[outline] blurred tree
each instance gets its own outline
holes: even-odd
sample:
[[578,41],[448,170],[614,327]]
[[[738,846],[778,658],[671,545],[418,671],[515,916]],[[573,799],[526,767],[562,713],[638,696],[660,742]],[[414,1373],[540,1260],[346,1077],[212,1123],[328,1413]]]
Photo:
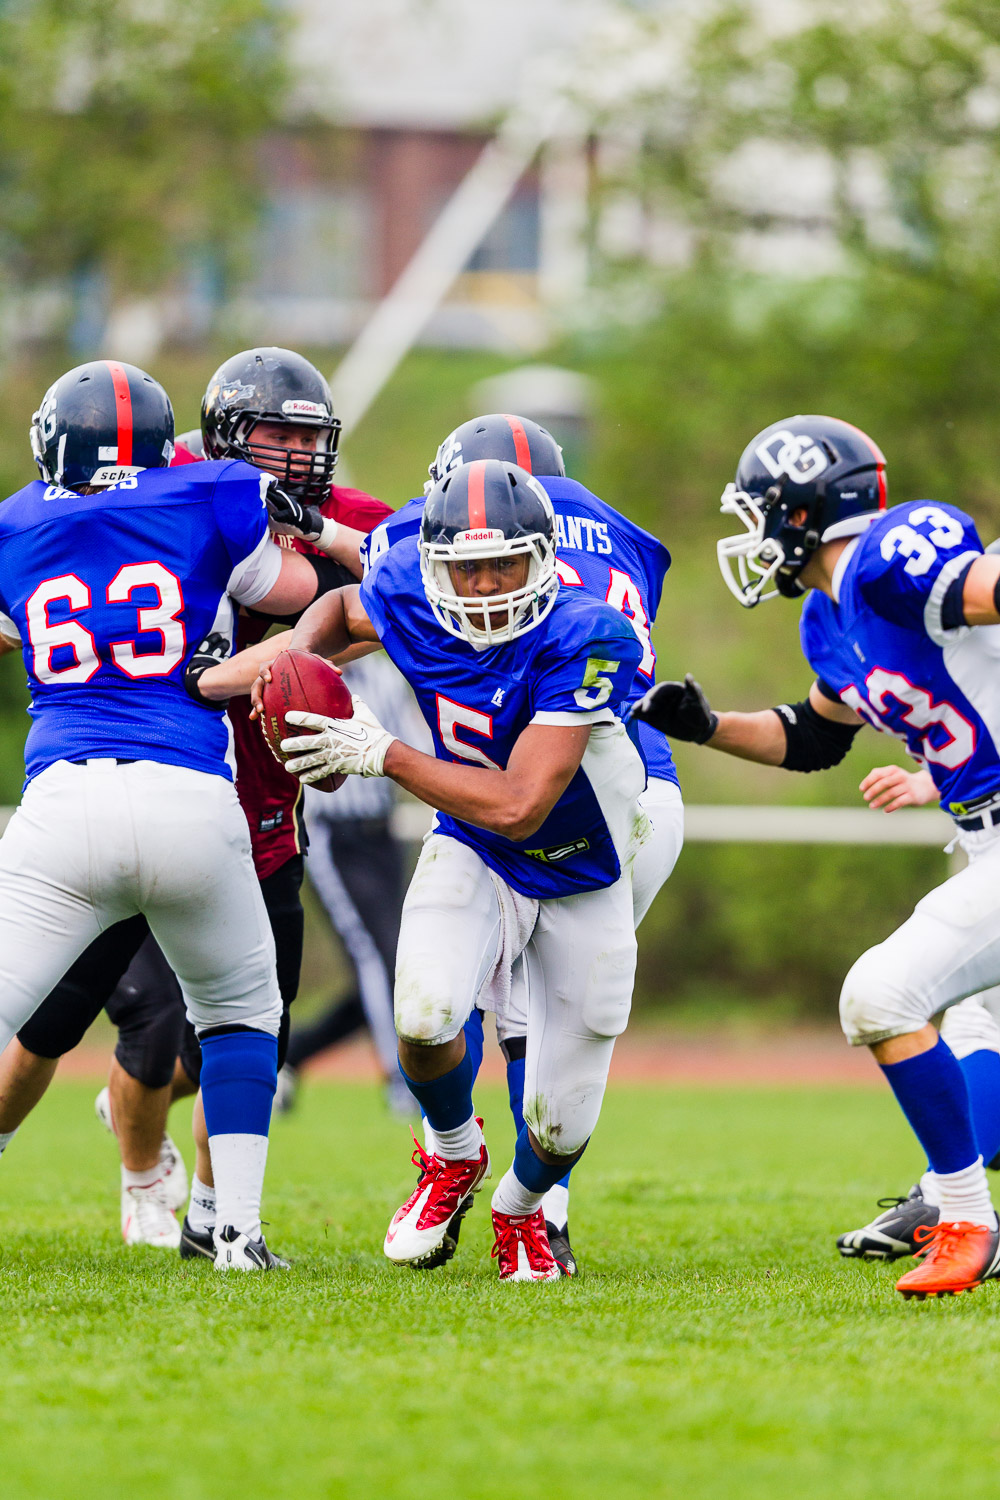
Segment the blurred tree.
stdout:
[[63,0],[8,0],[0,6],[0,249],[20,282],[32,285],[49,278],[101,276],[112,299],[143,294],[199,254],[211,253],[224,264],[238,259],[258,202],[253,144],[276,117],[287,85],[283,53],[284,20],[271,0]]

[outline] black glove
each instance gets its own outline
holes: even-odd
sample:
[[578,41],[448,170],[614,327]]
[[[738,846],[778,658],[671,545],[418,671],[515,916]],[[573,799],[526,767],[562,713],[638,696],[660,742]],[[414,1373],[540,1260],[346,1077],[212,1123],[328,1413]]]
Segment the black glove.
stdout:
[[718,716],[712,711],[701,687],[691,674],[687,674],[684,682],[668,681],[657,683],[632,708],[630,717],[647,723],[671,738],[703,744],[714,734],[719,722]]
[[311,543],[317,542],[322,534],[326,519],[318,506],[306,504],[279,488],[277,484],[271,484],[265,493],[271,531],[281,535],[290,535]]
[[228,700],[204,698],[200,690],[199,683],[202,675],[206,670],[228,659],[231,652],[231,640],[221,633],[212,633],[199,645],[184,671],[182,680],[185,690],[195,701],[214,709],[222,709]]

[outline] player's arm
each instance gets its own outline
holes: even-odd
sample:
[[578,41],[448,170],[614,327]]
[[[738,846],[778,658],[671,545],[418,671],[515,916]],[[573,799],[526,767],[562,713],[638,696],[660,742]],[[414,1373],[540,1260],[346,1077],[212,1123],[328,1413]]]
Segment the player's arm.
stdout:
[[309,543],[325,556],[347,568],[354,577],[361,578],[362,570],[359,548],[367,533],[347,526],[331,517],[325,516],[319,507],[302,502],[273,485],[268,491],[266,497],[270,528],[275,534],[293,536]]
[[545,821],[578,769],[587,746],[591,725],[576,727],[529,725],[518,738],[504,771],[441,761],[393,739],[387,750],[383,774],[432,807],[516,842],[529,838]]
[[291,648],[315,652],[328,658],[337,656],[357,643],[379,643],[379,636],[361,602],[359,585],[351,585],[324,594],[305,610],[293,631]]
[[8,654],[14,651],[21,651],[21,641],[15,641],[0,632],[0,657]]
[[973,626],[1000,624],[1000,556],[986,554],[976,558],[966,573],[962,594],[962,610],[965,624]]
[[739,758],[802,772],[825,769],[842,761],[864,721],[843,703],[829,699],[814,682],[806,701],[751,713],[713,712],[699,684],[689,673],[684,682],[656,683],[634,707],[631,716],[648,723],[671,738],[704,744]]
[[442,761],[411,747],[387,733],[361,699],[354,698],[354,718],[340,721],[302,712],[287,713],[287,720],[315,733],[282,741],[282,749],[295,757],[286,761],[286,769],[308,783],[337,770],[364,775],[385,775],[432,807],[517,842],[528,838],[542,825],[578,769],[589,739],[590,723],[577,726],[530,725],[519,735],[505,770]]

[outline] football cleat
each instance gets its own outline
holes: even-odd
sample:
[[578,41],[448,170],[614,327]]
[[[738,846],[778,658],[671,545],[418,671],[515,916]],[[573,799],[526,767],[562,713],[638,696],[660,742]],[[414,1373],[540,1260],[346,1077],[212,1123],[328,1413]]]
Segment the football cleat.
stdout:
[[[175,1212],[185,1205],[188,1197],[188,1178],[183,1158],[169,1134],[165,1132],[162,1140],[158,1162],[169,1206]],[[99,1091],[94,1104],[96,1116],[112,1135],[117,1135],[111,1107],[109,1088],[106,1086]]]
[[278,1071],[273,1107],[278,1114],[287,1114],[295,1107],[299,1086],[299,1078],[297,1070],[286,1062]]
[[217,1251],[212,1230],[195,1230],[190,1224],[189,1219],[186,1215],[181,1228],[179,1247],[180,1258],[185,1260],[190,1259],[205,1258],[215,1261]]
[[435,1269],[449,1262],[454,1256],[457,1250],[463,1220],[473,1203],[471,1194],[462,1204],[451,1220],[447,1231],[438,1249],[432,1252],[413,1265],[413,1269],[426,1270]]
[[560,1227],[545,1219],[545,1227],[550,1248],[553,1256],[563,1275],[572,1276],[576,1274],[578,1268],[570,1242],[567,1224]]
[[214,1265],[216,1270],[254,1272],[288,1268],[289,1263],[272,1253],[268,1248],[263,1238],[253,1239],[229,1225],[214,1231],[215,1254]]
[[564,1273],[554,1257],[548,1239],[543,1212],[540,1208],[532,1214],[524,1216],[510,1216],[498,1212],[494,1209],[492,1213],[495,1241],[491,1255],[499,1261],[499,1278],[501,1282],[558,1280]]
[[960,1220],[960,1222],[940,1222],[935,1226],[918,1226],[914,1236],[923,1260],[896,1283],[896,1288],[905,1298],[950,1295],[973,1289],[989,1278],[996,1276],[1000,1267],[1000,1231]]
[[878,1200],[878,1206],[884,1211],[863,1228],[840,1235],[836,1242],[840,1254],[847,1258],[888,1261],[924,1253],[915,1240],[916,1231],[922,1227],[933,1228],[939,1221],[939,1209],[925,1201],[921,1188],[917,1183],[906,1197],[891,1197]]
[[457,1227],[452,1232],[456,1218],[460,1221],[483,1182],[490,1174],[490,1158],[484,1141],[476,1158],[452,1161],[427,1153],[415,1139],[415,1149],[411,1160],[419,1169],[417,1188],[391,1219],[383,1247],[385,1255],[396,1264],[425,1269],[444,1263],[454,1255],[457,1242]]
[[121,1196],[121,1220],[122,1236],[126,1246],[147,1245],[159,1248],[177,1249],[180,1243],[181,1229],[168,1202],[164,1182],[158,1180],[149,1186],[143,1187],[132,1186],[123,1188]]

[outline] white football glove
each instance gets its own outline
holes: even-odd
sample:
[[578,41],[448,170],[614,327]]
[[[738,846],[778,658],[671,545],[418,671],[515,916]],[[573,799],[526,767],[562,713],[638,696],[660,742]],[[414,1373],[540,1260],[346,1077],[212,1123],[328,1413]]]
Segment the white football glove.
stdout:
[[359,697],[352,695],[355,715],[349,719],[337,719],[300,711],[289,711],[285,721],[317,732],[300,737],[281,740],[281,750],[296,757],[285,762],[285,768],[307,785],[335,773],[382,777],[387,750],[396,737],[384,729],[367,705]]

